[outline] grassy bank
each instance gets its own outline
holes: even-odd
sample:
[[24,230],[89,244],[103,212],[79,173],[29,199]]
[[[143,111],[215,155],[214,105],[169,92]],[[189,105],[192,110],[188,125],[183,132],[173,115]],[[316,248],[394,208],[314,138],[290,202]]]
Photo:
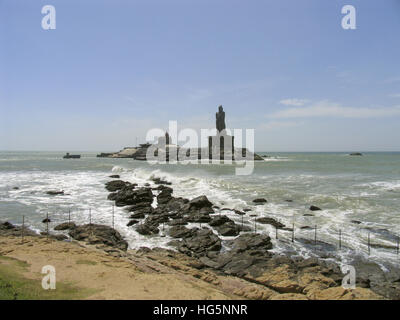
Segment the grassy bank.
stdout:
[[0,255],[0,300],[60,300],[83,299],[93,293],[95,290],[81,289],[68,283],[58,282],[55,290],[44,290],[42,287],[40,278],[45,275],[37,274],[38,279],[30,279],[23,275],[29,271],[29,264],[24,261]]

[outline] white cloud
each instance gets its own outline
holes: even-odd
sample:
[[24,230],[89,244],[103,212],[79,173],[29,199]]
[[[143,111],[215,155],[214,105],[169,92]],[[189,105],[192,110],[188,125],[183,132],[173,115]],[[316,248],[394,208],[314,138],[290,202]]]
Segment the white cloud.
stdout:
[[363,108],[345,107],[339,104],[326,101],[321,101],[306,107],[292,107],[266,116],[269,118],[298,118],[321,117],[330,117],[353,118],[372,118],[381,117],[400,116],[400,106],[376,108],[369,108],[361,107]]
[[299,99],[293,98],[291,99],[286,99],[279,101],[281,105],[282,104],[288,106],[302,106],[309,102],[309,100],[303,99]]

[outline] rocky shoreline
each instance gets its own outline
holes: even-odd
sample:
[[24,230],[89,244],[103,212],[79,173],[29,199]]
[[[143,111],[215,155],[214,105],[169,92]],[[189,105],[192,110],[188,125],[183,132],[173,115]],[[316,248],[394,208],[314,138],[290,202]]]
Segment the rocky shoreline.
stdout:
[[[269,235],[257,233],[246,225],[239,225],[222,213],[228,209],[243,217],[249,209],[241,211],[225,208],[221,209],[211,203],[205,195],[191,199],[175,197],[170,182],[157,178],[153,178],[154,186],[142,186],[121,180],[115,175],[104,186],[109,192],[108,199],[114,201],[116,206],[123,207],[130,219],[128,226],[145,236],[154,237],[167,235],[174,239],[168,243],[177,251],[162,249],[141,249],[150,254],[154,251],[186,256],[198,270],[212,272],[221,276],[233,276],[260,287],[272,294],[286,295],[292,299],[328,299],[353,298],[368,299],[373,298],[400,299],[400,270],[395,268],[385,273],[376,263],[355,258],[353,265],[356,269],[356,285],[358,294],[354,295],[355,290],[346,290],[341,287],[344,275],[341,271],[339,265],[330,259],[311,258],[305,259],[295,253],[283,255],[272,252],[273,244]],[[72,222],[58,225],[54,230],[64,230],[74,240],[101,247],[106,252],[118,257],[126,254],[129,244],[116,230],[107,226],[92,224],[77,226]],[[21,236],[21,228],[7,223],[0,224],[0,235]],[[292,230],[270,217],[257,218],[257,222],[272,225],[277,229]],[[254,199],[254,205],[263,205],[267,199]],[[64,235],[47,235],[57,240],[66,240]],[[33,232],[26,230],[25,234],[32,236]],[[230,237],[228,241],[221,238]],[[309,208],[314,211],[320,208]],[[247,297],[244,292],[241,297]],[[262,294],[256,298],[263,298]]]

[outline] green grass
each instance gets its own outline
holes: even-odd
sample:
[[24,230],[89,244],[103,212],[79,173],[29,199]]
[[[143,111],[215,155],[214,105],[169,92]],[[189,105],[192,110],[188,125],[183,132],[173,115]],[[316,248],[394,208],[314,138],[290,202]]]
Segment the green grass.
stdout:
[[96,292],[94,289],[82,289],[71,284],[57,281],[55,290],[44,290],[41,284],[41,280],[44,275],[40,274],[39,276],[40,280],[34,280],[25,278],[21,273],[28,271],[29,266],[26,262],[0,255],[0,300],[60,300],[83,299]]

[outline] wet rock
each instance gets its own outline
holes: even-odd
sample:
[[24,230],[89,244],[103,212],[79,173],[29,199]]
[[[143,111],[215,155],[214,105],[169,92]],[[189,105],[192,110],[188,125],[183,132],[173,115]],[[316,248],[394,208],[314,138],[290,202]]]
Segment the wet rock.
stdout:
[[209,225],[213,227],[217,230],[220,235],[225,236],[236,236],[240,233],[240,228],[235,224],[233,220],[230,219],[226,216],[222,215],[222,216],[213,217],[211,221],[210,220]]
[[118,179],[120,178],[120,175],[111,175],[108,177]]
[[199,223],[207,223],[211,221],[211,217],[207,214],[193,213],[186,217],[186,218],[188,222]]
[[115,181],[110,181],[105,184],[105,187],[108,191],[113,192],[123,189],[130,186],[131,184],[128,182],[127,182],[120,180],[113,180]]
[[46,218],[42,220],[42,223],[50,223],[51,221],[51,219],[47,218]]
[[351,220],[351,223],[357,224],[361,224],[363,222],[356,220]]
[[[22,226],[16,226],[8,222],[0,222],[0,235],[7,236],[15,236],[20,237],[22,233]],[[36,236],[39,235],[25,226],[23,232],[25,236]]]
[[67,223],[62,223],[56,226],[56,227],[53,229],[58,231],[72,229],[76,227],[76,224],[73,222],[65,222]]
[[128,218],[133,219],[143,219],[145,218],[145,214],[141,212],[136,212],[138,213],[134,213]]
[[141,224],[136,227],[136,231],[140,234],[145,235],[154,235],[159,233],[159,230],[157,226],[155,225],[143,223],[144,224]]
[[263,198],[256,198],[258,199],[254,199],[253,202],[253,203],[258,204],[263,204],[267,203],[267,200]]
[[209,223],[209,225],[214,227],[219,226],[228,222],[234,222],[226,216],[224,215],[220,215],[222,216],[217,216],[212,218],[212,219]]
[[200,196],[189,201],[190,209],[195,208],[200,209],[205,207],[206,208],[211,208],[212,210],[212,204],[205,195],[201,196]]
[[46,194],[49,195],[54,195],[52,196],[59,195],[64,195],[64,191],[47,191]]
[[134,220],[134,219],[130,221],[129,221],[127,225],[128,227],[136,224],[140,222],[138,220]]
[[314,211],[318,211],[322,210],[322,209],[316,206],[312,205],[311,205],[309,209],[309,210]]
[[204,228],[200,230],[196,229],[191,236],[188,237],[178,243],[178,250],[182,253],[186,254],[190,256],[199,257],[204,256],[210,252],[216,252],[220,251],[221,247],[221,240],[209,229]]
[[276,228],[281,229],[285,227],[285,225],[279,222],[272,218],[268,217],[261,217],[256,219],[257,222],[263,224],[268,224],[274,226]]
[[168,233],[171,237],[176,238],[186,238],[193,235],[196,230],[197,229],[190,229],[183,226],[173,226],[169,231]]
[[240,232],[240,227],[236,225],[233,221],[229,221],[231,222],[224,223],[223,225],[216,226],[215,228],[221,236],[237,236]]
[[172,199],[172,195],[173,191],[172,188],[165,188],[158,194],[157,199],[157,203],[161,205],[166,204]]
[[150,188],[141,188],[136,190],[132,190],[126,188],[121,190],[113,197],[115,201],[116,206],[122,206],[133,205],[139,203],[147,203],[151,205],[153,201],[153,194]]
[[249,250],[255,250],[259,251],[266,252],[271,249],[272,249],[272,245],[270,237],[264,234],[242,234],[237,238],[233,241],[232,250],[235,252],[241,252]]
[[9,222],[5,222],[0,224],[0,229],[2,230],[6,230],[15,229],[16,227],[10,223]]
[[162,185],[171,185],[172,183],[157,177],[151,179],[155,184]]
[[110,227],[104,225],[90,224],[85,224],[87,225],[82,225],[70,230],[69,234],[73,239],[86,242],[90,244],[101,244],[119,249],[124,251],[128,249],[128,244],[122,237],[119,232]]
[[183,225],[187,225],[188,223],[187,219],[185,218],[181,218],[179,219],[175,219],[171,221],[168,222],[168,225],[173,226]]

